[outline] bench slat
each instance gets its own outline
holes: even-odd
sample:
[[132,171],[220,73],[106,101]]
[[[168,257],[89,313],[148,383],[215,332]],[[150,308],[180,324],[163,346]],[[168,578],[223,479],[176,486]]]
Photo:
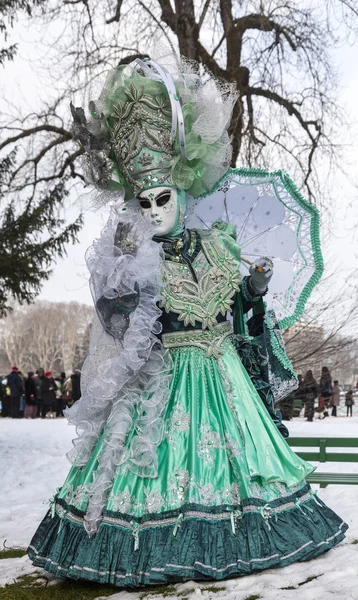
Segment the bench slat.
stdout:
[[[315,451],[295,451],[298,456],[304,460],[324,463],[325,462],[358,462],[358,453],[350,452],[329,452],[326,448],[358,448],[358,438],[340,438],[318,437],[312,438],[296,437],[286,439],[289,445],[294,448],[315,448]],[[310,483],[319,484],[321,488],[326,487],[330,484],[352,485],[358,485],[358,474],[352,473],[320,473],[315,472],[308,476],[307,481]]]
[[304,452],[298,451],[294,453],[304,460],[309,461],[322,462],[324,461],[320,461],[320,456],[319,452]]
[[344,480],[356,480],[358,483],[358,474],[341,474],[325,472],[323,473],[315,473],[311,474],[308,478],[310,481],[314,479],[317,480],[324,480],[332,478],[333,479],[337,481]]
[[347,474],[325,473],[314,473],[308,477],[307,481],[311,484],[318,484],[322,487],[326,487],[330,484],[347,485],[358,485],[358,474]]
[[349,462],[351,463],[358,462],[358,454],[336,453],[327,452],[325,455],[325,460],[321,458],[321,454],[318,452],[311,452],[297,451],[296,454],[301,458],[307,461],[314,461],[323,463],[328,462]]
[[287,438],[287,441],[290,446],[305,447],[319,447],[322,440],[324,440],[327,447],[333,447],[346,448],[344,447],[358,448],[358,438],[337,438],[327,437],[321,436],[323,437],[291,437]]

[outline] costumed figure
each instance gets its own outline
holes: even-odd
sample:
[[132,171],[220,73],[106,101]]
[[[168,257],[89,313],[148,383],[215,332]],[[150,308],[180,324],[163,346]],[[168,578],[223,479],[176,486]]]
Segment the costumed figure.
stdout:
[[[183,63],[176,74],[150,60],[138,61],[110,72],[99,101],[90,103],[91,118],[87,121],[83,110],[72,107],[75,133],[86,151],[88,170],[98,190],[96,206],[113,201],[109,222],[86,256],[96,311],[89,354],[82,370],[82,398],[65,412],[78,433],[68,457],[74,463],[63,486],[58,490],[27,551],[35,564],[62,577],[93,580],[132,587],[186,580],[224,579],[314,558],[342,541],[347,525],[312,492],[305,479],[315,469],[292,452],[285,439],[288,433],[273,405],[298,386],[292,367],[283,349],[279,325],[294,323],[321,272],[317,213],[300,195],[285,173],[230,169],[230,142],[227,130],[236,95],[232,86],[219,84],[208,73],[201,79],[199,69]],[[275,291],[277,322],[267,290],[274,283],[279,264],[291,273],[288,288]],[[274,263],[268,247],[288,248]],[[261,226],[262,238],[256,241]]]

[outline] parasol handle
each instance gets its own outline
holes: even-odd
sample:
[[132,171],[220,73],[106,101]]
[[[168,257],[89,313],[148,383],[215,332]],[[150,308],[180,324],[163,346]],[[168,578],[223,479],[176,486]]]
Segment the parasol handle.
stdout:
[[[241,256],[241,261],[242,261],[251,266],[252,265],[254,264],[252,260],[251,262],[250,260],[245,258]],[[256,270],[259,272],[261,272],[263,271],[263,267],[261,266],[256,266]]]

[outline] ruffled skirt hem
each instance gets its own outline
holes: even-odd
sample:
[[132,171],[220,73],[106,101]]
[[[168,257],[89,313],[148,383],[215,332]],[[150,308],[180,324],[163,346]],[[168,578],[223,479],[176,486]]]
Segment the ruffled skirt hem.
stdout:
[[37,531],[27,551],[35,566],[39,566],[61,578],[81,579],[113,584],[119,587],[137,587],[193,580],[219,580],[246,575],[269,568],[286,566],[294,562],[310,560],[335,546],[343,540],[347,525],[330,509],[315,497],[307,485],[298,492],[267,503],[255,498],[246,500],[239,506],[212,507],[196,505],[190,505],[166,513],[149,515],[141,519],[119,513],[105,512],[98,533],[90,538],[83,527],[83,512],[62,503],[56,505],[56,513],[49,511]]

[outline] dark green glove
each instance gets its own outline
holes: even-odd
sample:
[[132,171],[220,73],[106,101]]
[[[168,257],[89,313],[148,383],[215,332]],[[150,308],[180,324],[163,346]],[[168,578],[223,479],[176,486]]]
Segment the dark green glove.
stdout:
[[107,298],[103,296],[96,302],[96,310],[100,320],[106,332],[116,339],[122,339],[129,325],[130,315],[138,306],[140,297],[139,294],[139,286],[135,283],[135,291],[117,298]]

